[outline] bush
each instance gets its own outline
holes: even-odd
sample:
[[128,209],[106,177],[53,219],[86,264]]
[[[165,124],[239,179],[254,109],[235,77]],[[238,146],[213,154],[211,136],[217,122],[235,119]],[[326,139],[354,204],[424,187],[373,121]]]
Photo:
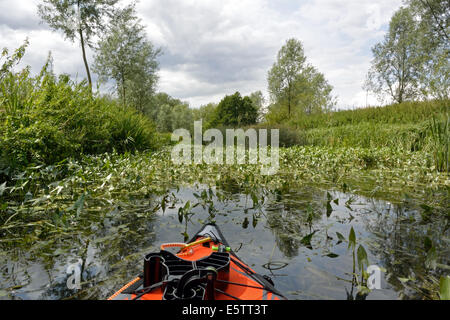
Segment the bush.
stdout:
[[50,71],[47,62],[40,75],[34,78],[30,77],[28,73],[23,71],[17,74],[10,72],[1,80],[0,87],[0,171],[9,176],[17,169],[29,165],[52,164],[69,157],[78,158],[83,154],[96,154],[115,150],[122,152],[138,150],[151,149],[155,147],[155,131],[153,123],[147,118],[137,113],[134,109],[121,107],[113,101],[92,94],[86,82],[75,83],[66,75],[56,76]]

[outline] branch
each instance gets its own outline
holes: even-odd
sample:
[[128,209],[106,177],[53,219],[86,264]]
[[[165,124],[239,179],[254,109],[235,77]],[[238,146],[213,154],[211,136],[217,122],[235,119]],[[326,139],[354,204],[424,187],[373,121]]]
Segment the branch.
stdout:
[[419,0],[422,4],[423,6],[428,7],[434,19],[437,23],[439,27],[443,33],[447,40],[449,40],[449,36],[447,35],[446,31],[442,25],[441,24],[439,19],[436,15],[433,9],[433,8],[428,1],[429,0]]

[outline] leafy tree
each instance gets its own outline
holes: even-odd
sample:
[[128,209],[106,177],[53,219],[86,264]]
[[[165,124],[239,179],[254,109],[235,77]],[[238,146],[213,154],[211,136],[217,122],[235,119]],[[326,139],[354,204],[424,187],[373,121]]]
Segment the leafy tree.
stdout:
[[105,18],[110,16],[114,10],[114,7],[119,0],[44,0],[38,6],[38,13],[42,20],[48,23],[53,30],[58,30],[62,31],[65,37],[73,42],[78,38],[81,46],[83,59],[90,87],[92,88],[92,82],[89,67],[86,56],[86,46],[93,47],[92,39],[99,35],[100,31],[104,30],[104,23]]
[[151,98],[154,93],[156,84],[158,79],[157,73],[158,67],[157,57],[160,53],[160,49],[155,49],[151,43],[147,38],[144,27],[140,24],[140,20],[136,16],[135,5],[134,3],[120,10],[117,10],[111,19],[110,25],[104,35],[100,40],[96,52],[94,68],[101,80],[113,79],[115,81],[118,95],[122,101],[123,105],[128,103],[134,106],[138,110],[143,112],[146,105],[150,103]]
[[168,104],[163,104],[159,109],[156,119],[157,127],[160,132],[171,132],[177,129],[182,128],[193,131],[193,124],[194,120],[192,111],[187,104],[179,104],[172,106]]
[[258,115],[258,121],[262,120],[264,114],[266,110],[264,108],[265,100],[264,96],[261,91],[255,91],[250,94],[249,97],[250,98],[252,102],[254,107],[257,109]]
[[235,126],[255,124],[257,120],[258,115],[258,111],[253,104],[251,99],[247,96],[242,98],[240,93],[236,92],[235,94],[224,97],[218,105],[215,111],[214,117],[211,123],[211,126],[215,126],[219,125],[230,126],[237,127]]
[[216,107],[217,109],[217,104],[215,103],[208,103],[208,104],[201,106],[200,107],[196,109],[192,109],[194,120],[203,120],[204,126],[204,127],[208,127],[210,123],[214,120],[215,112]]
[[420,17],[421,20],[426,22],[427,25],[430,26],[430,30],[434,35],[433,37],[439,38],[441,42],[447,42],[447,46],[449,41],[450,29],[450,0],[407,0],[406,2],[410,7],[415,14]]
[[289,39],[278,53],[277,60],[273,65],[268,74],[268,89],[272,102],[272,110],[287,106],[287,116],[290,117],[295,108],[302,112],[311,113],[316,110],[320,111],[329,109],[334,105],[334,101],[331,95],[332,88],[328,83],[323,75],[315,68],[307,62],[302,43],[295,39]]
[[423,58],[417,38],[422,36],[422,31],[419,27],[418,23],[414,18],[410,9],[401,7],[393,16],[390,22],[388,32],[382,42],[375,45],[372,49],[374,57],[372,61],[372,65],[367,77],[365,88],[379,95],[381,99],[387,94],[396,102],[400,103],[406,100],[413,100],[419,96],[419,80]]
[[422,56],[423,64],[419,79],[420,83],[421,93],[426,97],[430,96],[439,99],[448,99],[450,95],[449,89],[450,87],[450,44],[449,40],[450,28],[450,0],[408,0],[409,7],[415,19],[418,23],[421,33],[417,35],[416,40],[418,43]]

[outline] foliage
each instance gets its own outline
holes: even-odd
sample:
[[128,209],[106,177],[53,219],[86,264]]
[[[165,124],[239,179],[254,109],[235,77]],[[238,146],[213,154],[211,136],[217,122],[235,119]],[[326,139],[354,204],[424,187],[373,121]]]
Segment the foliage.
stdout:
[[227,126],[236,127],[254,124],[256,123],[258,115],[258,111],[252,102],[250,98],[246,96],[242,98],[239,92],[232,95],[226,96],[220,102],[215,110],[215,114],[213,119],[210,124],[210,127],[223,126]]
[[38,7],[38,13],[42,20],[48,23],[53,30],[61,30],[66,38],[72,41],[79,37],[89,84],[92,87],[91,77],[85,51],[85,45],[93,47],[92,39],[99,34],[104,28],[105,18],[111,15],[118,0],[43,0]]
[[149,104],[152,96],[154,94],[156,83],[158,78],[156,73],[158,68],[158,63],[155,58],[160,54],[160,49],[155,49],[151,43],[147,40],[144,26],[140,24],[140,20],[136,16],[135,4],[132,4],[120,10],[117,10],[112,17],[110,24],[99,42],[96,52],[94,69],[99,75],[102,80],[112,79],[116,82],[117,93],[124,105],[132,105],[139,111],[144,112],[145,106]]
[[216,107],[217,109],[217,104],[214,103],[210,103],[195,109],[192,109],[194,120],[202,120],[205,125],[205,127],[210,127],[210,125],[214,119],[215,111]]
[[401,102],[409,100],[415,100],[421,97],[428,98],[449,99],[450,74],[448,38],[448,1],[438,0],[423,1],[419,0],[409,0],[407,7],[400,8],[391,19],[388,32],[382,42],[375,45],[372,49],[374,57],[364,88],[375,93],[383,100],[386,95],[396,102]]
[[431,100],[429,101],[404,102],[400,104],[396,103],[384,106],[362,108],[358,108],[353,110],[340,110],[327,113],[311,115],[307,117],[303,117],[290,121],[293,126],[299,129],[308,130],[308,129],[327,128],[350,125],[356,125],[366,123],[391,125],[412,124],[420,123],[431,119],[433,115],[438,116],[446,113],[450,105],[450,100]]
[[372,49],[374,58],[372,62],[372,66],[368,74],[365,86],[369,90],[374,92],[382,99],[386,95],[392,98],[394,102],[400,103],[404,101],[413,100],[419,96],[418,84],[420,75],[421,59],[420,49],[417,41],[417,37],[422,37],[418,24],[415,20],[411,12],[408,8],[400,8],[394,15],[391,20],[389,26],[389,30],[382,42],[375,45]]
[[268,90],[270,94],[272,102],[272,106],[269,112],[280,112],[284,113],[283,117],[290,118],[292,114],[308,114],[325,111],[331,109],[334,104],[331,94],[332,88],[325,79],[324,75],[317,71],[317,69],[307,62],[302,43],[295,39],[289,39],[278,53],[277,60],[273,65],[268,74]]
[[177,129],[182,128],[186,129],[193,132],[193,127],[194,121],[192,111],[187,104],[179,104],[172,106],[165,104],[159,108],[159,112],[156,118],[157,127],[158,131],[163,132],[172,132]]
[[0,147],[0,169],[5,176],[10,176],[17,170],[29,165],[53,164],[71,157],[79,158],[83,154],[92,154],[115,150],[122,152],[137,150],[143,150],[154,147],[154,125],[146,118],[139,115],[133,110],[127,107],[121,107],[114,102],[98,96],[92,96],[90,89],[85,82],[75,83],[66,75],[55,76],[51,69],[50,59],[37,77],[30,76],[27,68],[17,73],[9,71],[0,84],[0,111]]

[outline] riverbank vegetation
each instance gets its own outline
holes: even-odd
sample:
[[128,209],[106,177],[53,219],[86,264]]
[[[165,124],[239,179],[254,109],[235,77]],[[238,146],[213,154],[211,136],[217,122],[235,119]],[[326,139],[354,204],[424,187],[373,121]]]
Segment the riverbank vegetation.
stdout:
[[[217,212],[213,198],[223,200],[238,194],[250,202],[249,208],[255,209],[270,196],[279,197],[306,188],[382,200],[399,207],[405,206],[417,213],[401,218],[413,227],[429,226],[420,255],[426,263],[425,270],[434,276],[423,278],[417,289],[422,298],[438,298],[439,280],[432,277],[448,273],[449,190],[450,101],[448,95],[448,52],[445,26],[418,2],[413,0],[394,15],[384,41],[373,48],[374,58],[365,88],[383,97],[390,96],[391,104],[348,110],[336,110],[332,87],[321,72],[307,61],[301,41],[288,39],[268,72],[269,102],[259,90],[245,95],[237,91],[228,93],[219,103],[212,102],[196,109],[164,92],[156,92],[159,50],[149,42],[133,5],[114,10],[117,0],[93,1],[94,7],[85,6],[86,1],[80,1],[71,14],[81,12],[86,21],[61,29],[60,19],[66,15],[68,8],[59,6],[57,0],[45,0],[39,14],[53,29],[62,31],[69,40],[80,41],[88,79],[76,82],[67,74],[54,74],[52,55],[37,75],[28,67],[17,69],[26,52],[28,40],[13,52],[3,49],[0,62],[0,245],[7,251],[18,246],[35,256],[41,251],[51,257],[54,242],[67,241],[80,232],[91,233],[108,218],[119,212],[118,220],[125,218],[137,223],[181,204],[180,222],[186,223],[192,208],[203,206],[213,221]],[[193,131],[194,120],[202,120],[205,128],[280,129],[280,167],[275,175],[261,175],[259,165],[174,164],[171,160],[170,132],[181,127]],[[107,93],[94,89],[84,47],[96,49],[94,71],[104,83],[114,82],[114,92]],[[197,203],[178,203],[174,190],[192,186],[202,190]],[[404,77],[394,77],[395,59],[388,59],[403,49],[410,53],[411,60],[402,62]],[[117,223],[113,240],[119,242],[131,234],[139,232],[128,223]],[[329,217],[333,198],[327,198],[315,214]],[[415,36],[400,31],[414,23]],[[312,227],[312,220],[305,216],[299,225]],[[254,228],[259,220],[256,213],[251,218]],[[97,44],[90,42],[97,34],[102,36]],[[427,292],[421,291],[425,282],[429,284]],[[248,216],[241,222],[248,228]],[[130,30],[136,38],[126,37]],[[289,238],[295,238],[295,227]],[[433,52],[425,59],[426,51]],[[302,214],[313,214],[305,209]]]

